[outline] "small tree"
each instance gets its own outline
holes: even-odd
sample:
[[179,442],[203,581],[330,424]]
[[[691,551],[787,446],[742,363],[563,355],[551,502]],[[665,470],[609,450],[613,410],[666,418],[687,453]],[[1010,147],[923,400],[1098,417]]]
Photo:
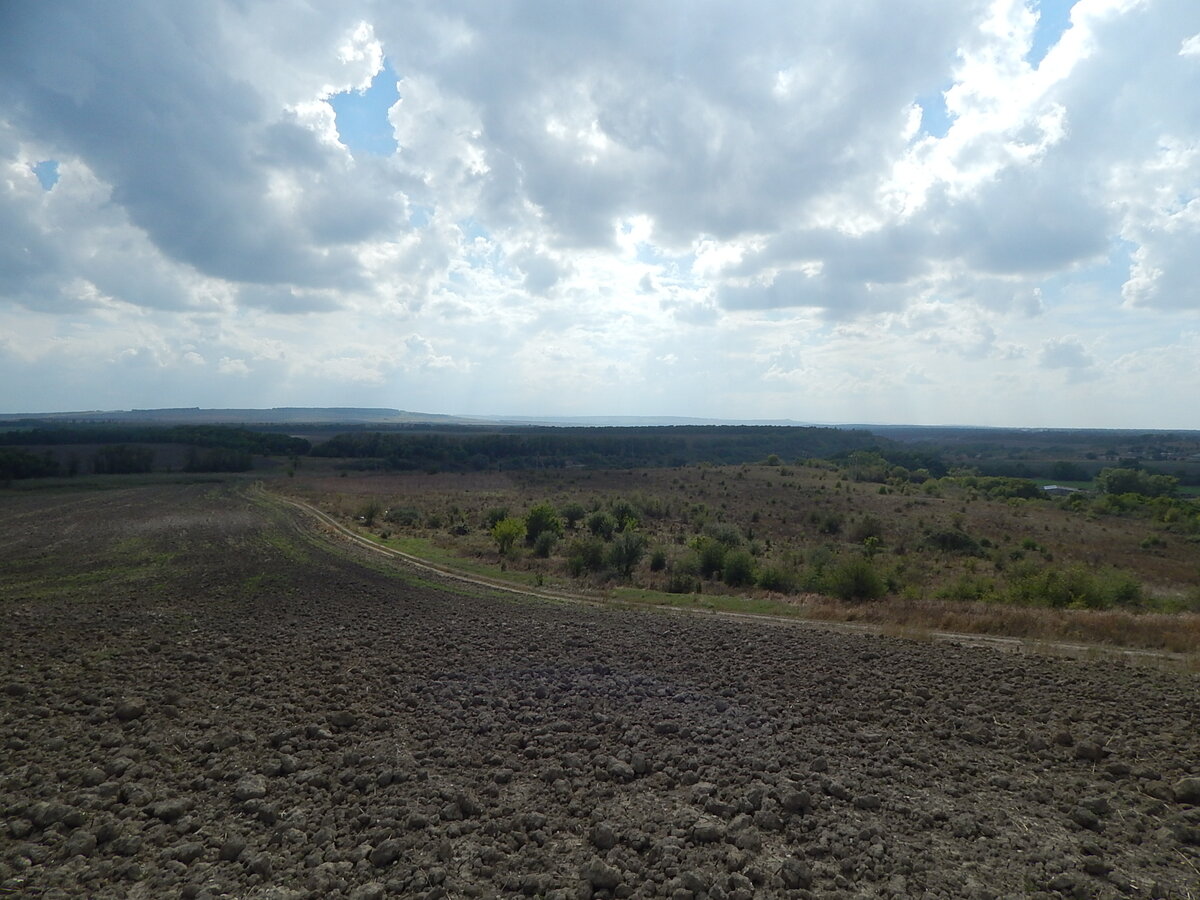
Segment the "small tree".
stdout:
[[695,544],[695,548],[699,561],[699,572],[705,578],[711,578],[723,568],[726,550],[725,545],[709,537],[702,537]]
[[883,581],[869,560],[861,556],[854,556],[847,559],[826,573],[825,579],[829,591],[842,600],[870,600],[879,598],[884,594],[886,588]]
[[581,504],[577,502],[570,502],[559,508],[559,514],[563,520],[567,528],[574,530],[587,514],[585,507]]
[[495,524],[491,531],[492,536],[497,543],[501,555],[505,555],[510,552],[514,544],[525,536],[526,530],[525,522],[521,519],[513,517],[508,517]]
[[615,518],[605,511],[595,511],[587,518],[587,526],[591,533],[606,540],[610,539],[616,530],[618,524]]
[[558,539],[558,537],[552,530],[543,530],[533,543],[535,555],[541,558],[549,558]]
[[358,517],[363,520],[364,524],[368,527],[373,527],[377,518],[382,514],[383,510],[381,504],[376,500],[372,499],[360,507],[358,513]]
[[726,584],[733,587],[738,587],[753,584],[755,579],[755,565],[753,557],[748,551],[739,549],[728,552],[724,558],[723,577]]
[[629,577],[633,569],[640,561],[644,553],[645,539],[641,534],[633,531],[623,531],[614,538],[608,556],[610,565],[625,577]]
[[542,533],[549,532],[557,536],[563,532],[563,526],[553,506],[548,503],[542,503],[533,507],[525,517],[525,529],[527,542],[533,544]]

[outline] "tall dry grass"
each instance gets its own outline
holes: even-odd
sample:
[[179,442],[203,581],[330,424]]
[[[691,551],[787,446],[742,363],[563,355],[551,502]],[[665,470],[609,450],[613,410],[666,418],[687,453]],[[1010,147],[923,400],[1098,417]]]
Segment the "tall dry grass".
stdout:
[[1055,609],[980,602],[947,601],[930,598],[916,600],[896,598],[877,602],[844,602],[818,595],[808,595],[796,600],[808,616],[829,621],[862,623],[882,626],[923,628],[928,630],[1011,637],[1033,640],[1071,642],[1189,654],[1200,653],[1200,613],[1165,614],[1112,610]]

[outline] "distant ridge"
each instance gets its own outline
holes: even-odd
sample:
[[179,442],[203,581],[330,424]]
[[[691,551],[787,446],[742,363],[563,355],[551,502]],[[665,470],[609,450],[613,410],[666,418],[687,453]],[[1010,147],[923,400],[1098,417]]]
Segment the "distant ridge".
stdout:
[[522,416],[510,415],[481,417],[474,420],[491,424],[596,427],[692,426],[699,425],[716,426],[727,425],[808,427],[812,424],[784,419],[763,420],[665,416]]
[[761,420],[736,420],[712,418],[667,416],[460,416],[415,412],[389,408],[322,407],[279,407],[267,409],[208,409],[192,407],[178,408],[0,414],[0,422],[27,420],[88,423],[189,424],[280,425],[387,425],[420,424],[498,426],[615,427],[754,425],[799,427],[810,424],[783,419]]
[[44,413],[0,414],[0,421],[31,420],[70,422],[99,422],[122,423],[277,425],[304,424],[392,424],[417,423],[469,424],[470,420],[451,416],[410,412],[387,408],[333,407],[329,408],[285,407],[266,409],[206,409],[194,407],[186,408],[146,409]]

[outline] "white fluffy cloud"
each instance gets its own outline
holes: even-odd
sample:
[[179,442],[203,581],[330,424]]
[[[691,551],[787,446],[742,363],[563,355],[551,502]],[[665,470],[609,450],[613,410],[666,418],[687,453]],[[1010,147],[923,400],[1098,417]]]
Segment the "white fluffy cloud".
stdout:
[[[1200,296],[1200,10],[1192,0],[1077,0],[1067,29],[1038,52],[1038,6],[1030,0],[949,0],[900,8],[889,2],[637,2],[552,6],[520,0],[481,4],[419,2],[122,4],[12,2],[0,14],[0,380],[14,387],[9,409],[198,405],[387,405],[441,412],[624,413],[1015,424],[1190,425],[1187,411],[1159,392],[1141,399],[1129,391],[1146,365],[1192,351]],[[361,152],[333,109],[336,95],[369,89],[377,76],[395,80],[399,99],[377,113],[396,141],[394,153]],[[1171,370],[1180,394],[1200,391],[1195,365]],[[33,167],[53,159],[60,179],[48,188]]]

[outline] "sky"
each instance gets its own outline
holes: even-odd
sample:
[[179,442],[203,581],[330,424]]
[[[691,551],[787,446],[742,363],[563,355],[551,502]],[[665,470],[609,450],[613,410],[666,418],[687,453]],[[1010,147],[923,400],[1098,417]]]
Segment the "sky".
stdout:
[[366,406],[466,415],[629,415],[1039,427],[1200,428],[1200,4],[1192,0],[826,0],[735,3],[673,0],[434,2],[215,0],[193,3],[7,0],[0,4],[0,412],[179,407]]

